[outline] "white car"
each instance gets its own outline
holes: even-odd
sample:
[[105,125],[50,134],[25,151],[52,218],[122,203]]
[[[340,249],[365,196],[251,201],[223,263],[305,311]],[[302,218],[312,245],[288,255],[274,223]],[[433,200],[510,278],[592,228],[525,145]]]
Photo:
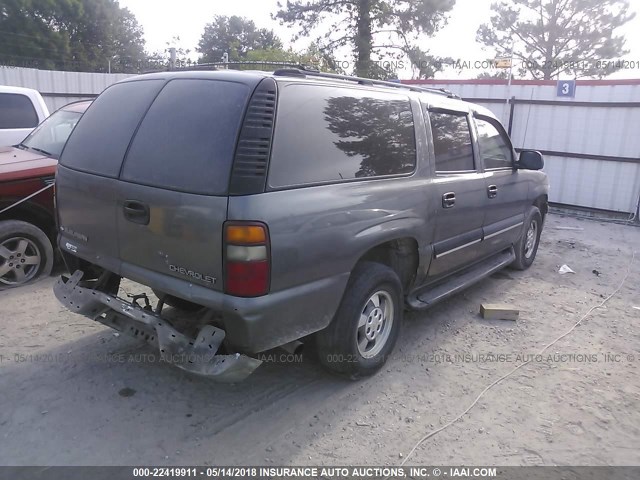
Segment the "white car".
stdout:
[[36,126],[49,116],[49,111],[42,97],[38,91],[27,88],[0,85],[0,147],[5,146],[16,145],[26,138]]

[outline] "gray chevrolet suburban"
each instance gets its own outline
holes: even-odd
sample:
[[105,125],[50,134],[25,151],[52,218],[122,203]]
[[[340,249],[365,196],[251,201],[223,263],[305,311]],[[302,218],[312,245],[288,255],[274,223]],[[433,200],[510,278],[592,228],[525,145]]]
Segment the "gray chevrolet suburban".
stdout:
[[[535,258],[547,206],[548,184],[540,153],[526,150],[517,155],[505,130],[490,111],[461,100],[446,91],[292,68],[273,72],[185,71],[136,76],[111,86],[96,99],[75,128],[62,154],[55,182],[59,244],[71,275],[62,276],[53,288],[58,299],[71,310],[158,346],[165,359],[186,370],[226,381],[240,381],[261,363],[256,354],[301,340],[313,346],[323,366],[352,379],[376,372],[390,355],[400,332],[404,309],[422,310],[507,266],[526,270]],[[145,293],[126,299],[118,296],[121,277],[152,288],[160,300],[153,307]],[[166,304],[179,314],[189,310],[190,328],[185,329],[168,319]]]

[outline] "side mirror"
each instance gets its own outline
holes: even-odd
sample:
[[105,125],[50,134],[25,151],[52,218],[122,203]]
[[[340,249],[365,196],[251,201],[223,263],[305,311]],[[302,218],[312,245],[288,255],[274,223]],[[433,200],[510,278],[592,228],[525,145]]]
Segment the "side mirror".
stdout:
[[517,168],[521,169],[534,170],[541,170],[544,166],[544,161],[542,155],[539,151],[531,150],[525,150],[520,153],[518,162],[516,164]]

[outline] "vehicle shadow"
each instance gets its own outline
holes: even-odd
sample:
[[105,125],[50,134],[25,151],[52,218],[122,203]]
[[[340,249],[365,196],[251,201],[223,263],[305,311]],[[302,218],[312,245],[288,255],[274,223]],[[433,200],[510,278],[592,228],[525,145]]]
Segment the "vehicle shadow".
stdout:
[[17,354],[0,362],[0,430],[14,440],[0,450],[0,464],[28,465],[39,464],[57,465],[173,464],[222,462],[242,450],[249,459],[251,454],[268,447],[271,434],[289,426],[292,419],[298,415],[304,416],[332,396],[354,385],[324,372],[308,353],[294,355],[279,349],[262,354],[263,363],[248,379],[236,384],[222,384],[181,370],[162,361],[155,349],[148,345],[122,336],[115,337],[111,330],[106,329],[52,349],[32,354]]
[[[406,314],[406,321],[394,355],[381,372],[370,378],[353,383],[326,373],[307,348],[300,357],[278,349],[264,353],[262,365],[244,381],[234,384],[223,384],[185,372],[161,360],[156,349],[106,328],[32,355],[24,355],[0,361],[0,430],[11,440],[0,449],[0,464],[27,465],[190,465],[247,465],[340,463],[340,452],[334,457],[312,459],[302,450],[321,436],[336,437],[347,425],[367,435],[376,419],[357,422],[363,399],[374,399],[390,391],[403,391],[421,401],[435,395],[441,383],[452,379],[430,377],[429,363],[414,354],[446,348],[455,328],[478,318],[468,308],[478,302],[465,296],[476,297],[499,282],[492,280],[427,311]],[[93,324],[91,320],[77,317],[78,321]],[[344,456],[345,465],[354,460]]]

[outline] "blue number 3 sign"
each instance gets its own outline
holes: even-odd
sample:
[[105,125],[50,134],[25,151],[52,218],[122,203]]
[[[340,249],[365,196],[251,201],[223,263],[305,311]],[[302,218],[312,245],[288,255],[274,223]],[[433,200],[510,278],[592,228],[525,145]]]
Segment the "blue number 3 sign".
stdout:
[[561,80],[557,82],[557,97],[568,97],[572,98],[575,97],[576,85],[576,80]]

